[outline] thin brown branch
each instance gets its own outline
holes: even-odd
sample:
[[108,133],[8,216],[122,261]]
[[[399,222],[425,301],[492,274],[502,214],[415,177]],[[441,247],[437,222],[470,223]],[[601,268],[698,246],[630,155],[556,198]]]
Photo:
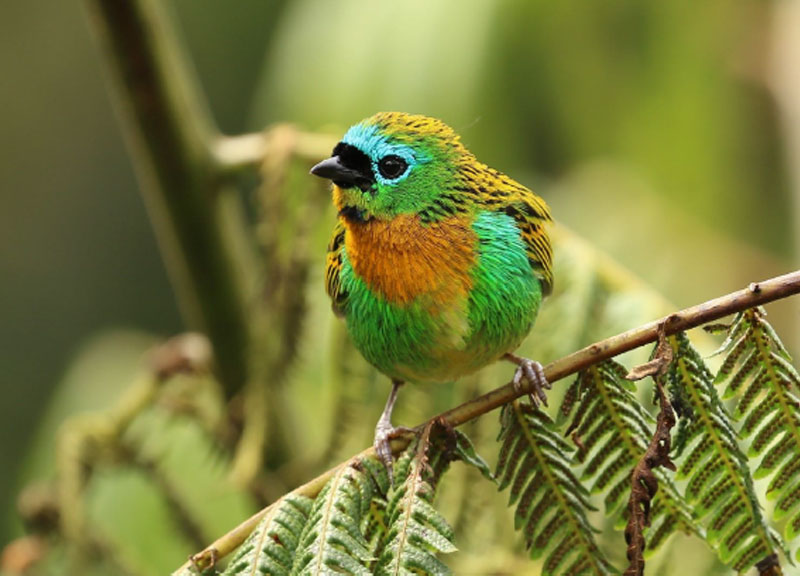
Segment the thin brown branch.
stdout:
[[777,554],[771,554],[756,564],[759,576],[783,576],[783,572],[779,562],[779,558]]
[[[552,383],[623,353],[658,340],[660,330],[667,336],[711,322],[752,307],[768,303],[800,293],[800,270],[751,285],[747,288],[700,304],[596,343],[547,365],[544,370],[547,380]],[[512,382],[434,417],[432,420],[440,419],[452,426],[458,426],[476,418],[514,399],[529,393],[527,385],[516,390]],[[197,566],[204,568],[210,565],[212,557],[224,558],[243,543],[272,505],[260,511],[192,557]],[[292,494],[314,497],[325,484],[346,461],[294,490]],[[395,453],[402,451],[410,442],[410,436],[393,439],[392,448]],[[189,561],[173,574],[187,574],[193,562]],[[368,448],[355,457],[374,456],[374,449]],[[428,422],[419,425],[415,430],[421,430]]]

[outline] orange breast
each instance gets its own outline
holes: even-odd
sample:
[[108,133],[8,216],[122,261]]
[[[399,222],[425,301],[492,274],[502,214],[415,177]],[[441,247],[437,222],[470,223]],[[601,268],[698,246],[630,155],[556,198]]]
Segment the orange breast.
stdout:
[[345,221],[347,255],[356,274],[365,281],[372,291],[383,296],[388,301],[399,304],[406,304],[421,296],[427,297],[431,306],[446,305],[464,298],[473,286],[470,273],[476,257],[474,249],[476,237],[468,219],[463,217],[453,217],[434,223],[422,224],[416,215],[401,215],[389,221],[371,220],[364,222]]

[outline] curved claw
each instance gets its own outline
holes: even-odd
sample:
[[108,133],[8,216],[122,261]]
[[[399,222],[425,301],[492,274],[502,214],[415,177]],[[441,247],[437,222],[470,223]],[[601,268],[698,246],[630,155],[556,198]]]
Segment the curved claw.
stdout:
[[393,427],[389,421],[382,418],[376,426],[373,445],[378,458],[384,465],[389,476],[390,484],[393,484],[393,458],[391,446],[391,439],[406,433],[413,432],[413,429],[405,427]]
[[512,383],[517,391],[521,390],[523,379],[528,381],[532,389],[528,395],[534,406],[543,405],[548,407],[547,397],[545,391],[551,389],[551,385],[545,377],[542,365],[538,362],[529,359],[516,356],[512,354],[507,354],[506,358],[518,364]]

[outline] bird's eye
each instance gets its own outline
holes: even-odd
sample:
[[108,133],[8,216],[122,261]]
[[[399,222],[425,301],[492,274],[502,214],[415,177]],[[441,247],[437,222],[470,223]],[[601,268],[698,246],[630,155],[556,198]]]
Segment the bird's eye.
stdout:
[[378,167],[380,174],[385,178],[390,180],[400,177],[406,170],[408,165],[405,160],[398,156],[394,155],[388,155],[379,160]]

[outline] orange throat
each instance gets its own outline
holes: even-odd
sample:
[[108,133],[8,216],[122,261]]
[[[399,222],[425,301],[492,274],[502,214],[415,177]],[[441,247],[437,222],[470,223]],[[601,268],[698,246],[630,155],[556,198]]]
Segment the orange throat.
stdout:
[[348,258],[355,272],[372,291],[392,303],[407,304],[421,297],[427,297],[429,304],[437,306],[448,305],[465,297],[472,288],[471,271],[476,259],[475,250],[476,236],[467,217],[453,217],[429,224],[423,224],[416,215],[400,215],[389,221],[373,219],[363,222],[342,219],[347,231],[345,243]]

